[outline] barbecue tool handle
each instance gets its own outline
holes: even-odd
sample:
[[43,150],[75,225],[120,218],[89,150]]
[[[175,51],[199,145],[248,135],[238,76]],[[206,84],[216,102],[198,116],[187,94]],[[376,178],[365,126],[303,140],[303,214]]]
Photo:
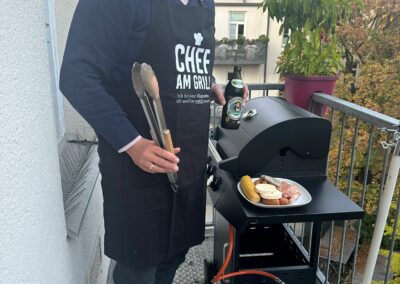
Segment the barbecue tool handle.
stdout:
[[165,143],[165,149],[169,152],[173,154],[175,154],[174,147],[172,141],[172,139],[170,131],[167,129],[166,128],[163,132],[164,139]]
[[[167,129],[166,128],[163,132],[163,135],[165,143],[165,149],[169,152],[173,154],[175,154],[174,148],[170,131]],[[177,190],[177,184],[176,186],[177,180],[178,178],[176,173],[168,173],[168,177],[170,181],[172,189],[176,192]]]

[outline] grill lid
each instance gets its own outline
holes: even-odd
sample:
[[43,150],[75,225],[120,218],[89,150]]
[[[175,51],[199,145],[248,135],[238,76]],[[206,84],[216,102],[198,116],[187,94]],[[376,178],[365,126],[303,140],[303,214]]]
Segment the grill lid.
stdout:
[[326,120],[293,105],[278,97],[261,97],[247,101],[246,110],[257,109],[257,115],[248,120],[241,120],[240,128],[236,130],[223,129],[219,124],[216,132],[217,148],[223,160],[219,164],[220,168],[240,176],[245,174],[252,175],[262,172],[267,173],[284,172],[279,176],[305,175],[309,173],[325,174],[331,131],[331,123]]

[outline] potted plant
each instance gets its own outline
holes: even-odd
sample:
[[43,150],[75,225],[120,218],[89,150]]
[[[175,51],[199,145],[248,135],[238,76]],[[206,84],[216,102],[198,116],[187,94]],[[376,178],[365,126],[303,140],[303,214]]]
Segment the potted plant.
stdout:
[[342,51],[337,42],[335,34],[336,26],[347,17],[350,9],[350,0],[263,0],[262,5],[264,12],[268,10],[268,16],[273,19],[281,23],[280,34],[284,31],[290,31],[290,35],[288,41],[277,62],[277,72],[285,77],[285,97],[288,101],[297,105],[305,109],[309,108],[311,97],[314,92],[323,92],[331,95],[333,91],[340,70],[343,66],[343,60]]

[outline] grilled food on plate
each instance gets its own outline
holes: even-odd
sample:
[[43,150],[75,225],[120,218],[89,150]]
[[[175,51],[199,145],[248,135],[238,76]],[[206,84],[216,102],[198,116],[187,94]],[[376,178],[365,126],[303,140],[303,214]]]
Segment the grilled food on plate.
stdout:
[[242,177],[240,181],[240,185],[246,197],[251,201],[257,203],[261,202],[266,205],[288,205],[292,203],[299,198],[301,194],[300,189],[295,185],[289,183],[285,181],[279,181],[271,177],[264,175],[258,179],[253,182],[252,178],[247,175]]
[[276,189],[276,187],[272,185],[273,189],[268,192],[267,192],[260,194],[262,203],[268,205],[280,205],[279,199],[282,198],[282,192]]
[[297,186],[293,185],[290,184],[284,181],[282,181],[280,187],[278,188],[282,193],[287,195],[290,199],[294,201],[295,200],[301,195],[300,191]]
[[250,176],[246,175],[247,176],[243,176],[240,181],[240,185],[244,193],[249,200],[256,203],[260,202],[260,195],[256,192],[254,183],[253,182]]

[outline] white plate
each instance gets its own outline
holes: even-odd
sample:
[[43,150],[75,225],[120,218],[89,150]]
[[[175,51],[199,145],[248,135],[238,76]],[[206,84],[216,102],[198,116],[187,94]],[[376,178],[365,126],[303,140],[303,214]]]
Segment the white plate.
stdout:
[[[250,203],[256,206],[264,208],[285,208],[298,207],[303,206],[311,202],[312,198],[308,191],[301,185],[296,182],[292,180],[281,178],[273,178],[279,181],[285,181],[290,184],[296,185],[299,189],[301,194],[294,202],[287,205],[266,205],[260,202],[261,203],[256,203],[249,200],[245,195],[242,190],[239,182],[237,186],[239,192],[244,198],[246,200]],[[259,178],[252,178],[253,182]]]

